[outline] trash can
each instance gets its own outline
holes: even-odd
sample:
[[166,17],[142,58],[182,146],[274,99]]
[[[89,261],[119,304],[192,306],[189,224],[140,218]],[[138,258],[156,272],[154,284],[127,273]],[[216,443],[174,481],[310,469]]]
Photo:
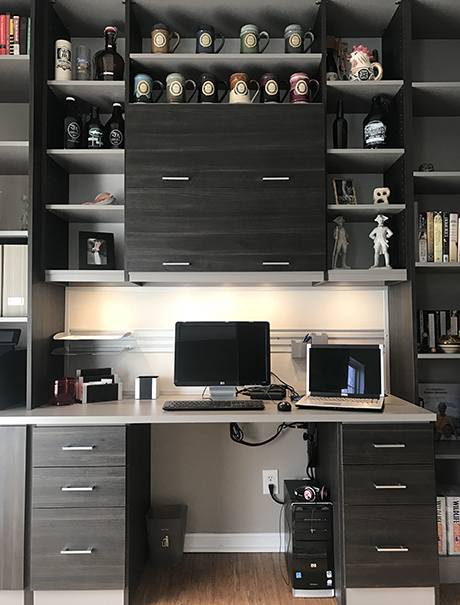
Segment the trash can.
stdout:
[[153,505],[149,510],[147,516],[147,525],[149,548],[150,560],[153,565],[157,567],[172,567],[178,565],[182,559],[184,543],[187,511],[187,505]]

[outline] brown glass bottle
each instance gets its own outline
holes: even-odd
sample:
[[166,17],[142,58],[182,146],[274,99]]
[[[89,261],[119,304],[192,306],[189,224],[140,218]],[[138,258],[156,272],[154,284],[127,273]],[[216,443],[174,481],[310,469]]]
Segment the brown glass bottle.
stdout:
[[124,61],[122,57],[116,50],[116,42],[118,31],[116,27],[112,26],[107,26],[104,31],[105,43],[105,49],[97,52],[94,58],[95,80],[106,81],[123,80],[124,70]]

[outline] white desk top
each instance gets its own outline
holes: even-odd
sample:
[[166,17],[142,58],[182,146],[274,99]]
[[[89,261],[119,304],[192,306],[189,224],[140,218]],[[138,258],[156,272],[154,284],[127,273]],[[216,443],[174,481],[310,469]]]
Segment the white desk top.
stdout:
[[[310,422],[371,423],[412,422],[430,422],[435,420],[435,414],[392,395],[387,397],[383,412],[359,412],[328,410],[306,410],[293,407],[291,412],[278,412],[277,402],[267,403],[264,411],[182,411],[166,412],[162,410],[163,403],[168,399],[180,399],[181,397],[163,396],[155,400],[143,400],[127,399],[117,402],[108,402],[88,404],[75,404],[67,406],[43,406],[33,410],[13,409],[0,412],[0,425],[23,425],[27,424],[40,425],[117,425],[147,423],[155,424],[160,423],[213,423],[248,422],[255,423]],[[191,398],[184,395],[183,399]]]

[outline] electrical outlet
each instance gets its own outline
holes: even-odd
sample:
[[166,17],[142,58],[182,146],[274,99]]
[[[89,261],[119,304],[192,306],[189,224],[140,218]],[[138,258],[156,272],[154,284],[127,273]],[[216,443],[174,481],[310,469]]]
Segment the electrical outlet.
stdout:
[[279,479],[278,470],[277,469],[273,470],[263,470],[263,494],[270,494],[268,485],[273,484],[275,487],[273,493],[278,495],[279,491]]

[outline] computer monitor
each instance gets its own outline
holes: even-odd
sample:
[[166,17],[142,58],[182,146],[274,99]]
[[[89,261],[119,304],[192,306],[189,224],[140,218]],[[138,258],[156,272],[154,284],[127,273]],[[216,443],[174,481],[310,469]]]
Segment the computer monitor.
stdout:
[[209,387],[211,398],[229,399],[235,396],[235,387],[270,385],[270,327],[267,321],[190,321],[192,322],[176,322],[175,333],[174,381],[175,386],[192,387],[190,386]]

